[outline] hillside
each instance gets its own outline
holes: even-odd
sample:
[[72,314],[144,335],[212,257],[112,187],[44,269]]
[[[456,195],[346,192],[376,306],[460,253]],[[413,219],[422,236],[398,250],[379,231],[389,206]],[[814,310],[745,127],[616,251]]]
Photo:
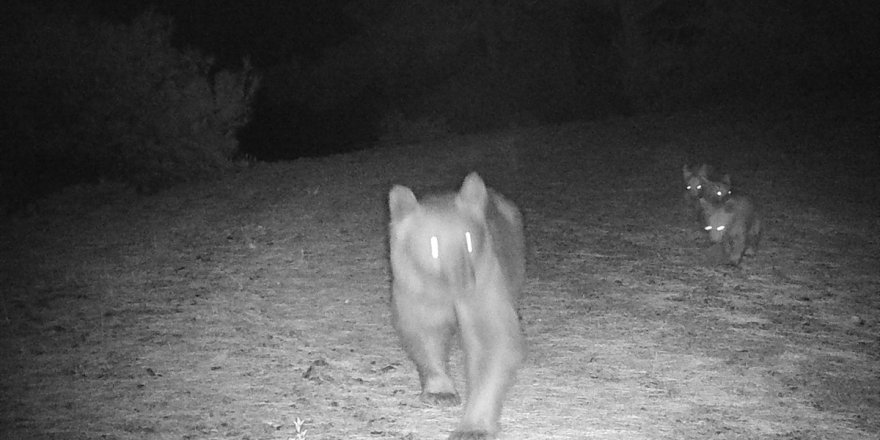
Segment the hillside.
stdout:
[[[256,439],[445,439],[462,410],[424,407],[418,400],[418,379],[390,327],[386,234],[388,189],[397,182],[422,193],[456,188],[472,169],[524,211],[529,248],[528,279],[520,309],[529,345],[529,355],[507,400],[502,419],[505,439],[703,439],[708,438],[873,439],[880,433],[880,226],[875,128],[855,122],[797,120],[719,113],[657,116],[504,131],[414,145],[391,145],[344,155],[256,166],[211,182],[184,186],[141,198],[110,188],[75,188],[44,202],[35,214],[6,220],[0,227],[0,282],[4,286],[0,322],[0,437],[11,439],[245,438]],[[682,208],[681,166],[707,160],[733,175],[736,188],[758,199],[768,226],[760,252],[737,268],[711,265],[707,239]],[[309,432],[297,438],[297,417]],[[460,373],[458,350],[453,367]]]

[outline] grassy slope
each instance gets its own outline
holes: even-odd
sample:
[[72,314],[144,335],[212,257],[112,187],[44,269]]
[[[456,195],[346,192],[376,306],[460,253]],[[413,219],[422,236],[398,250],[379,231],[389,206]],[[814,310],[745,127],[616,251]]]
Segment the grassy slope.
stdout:
[[[458,186],[466,172],[475,168],[491,185],[515,201],[526,215],[530,248],[529,277],[521,310],[530,346],[529,358],[506,404],[503,419],[506,439],[702,439],[706,438],[869,439],[880,433],[880,222],[876,205],[878,177],[862,165],[877,161],[876,153],[839,154],[839,139],[855,143],[867,139],[849,126],[819,137],[793,123],[782,128],[745,117],[677,115],[503,132],[414,146],[396,146],[330,158],[260,166],[213,183],[184,187],[140,200],[111,195],[97,208],[83,208],[101,194],[73,191],[50,202],[40,216],[3,223],[0,262],[3,290],[0,323],[0,438],[295,438],[295,418],[305,419],[306,439],[444,439],[461,412],[420,405],[416,373],[399,348],[389,325],[387,264],[385,253],[386,193],[392,183],[411,185],[417,192]],[[768,226],[762,251],[738,269],[707,265],[706,243],[681,207],[681,164],[705,159],[733,173],[737,187],[761,201]],[[810,146],[835,145],[825,153],[807,153]]]

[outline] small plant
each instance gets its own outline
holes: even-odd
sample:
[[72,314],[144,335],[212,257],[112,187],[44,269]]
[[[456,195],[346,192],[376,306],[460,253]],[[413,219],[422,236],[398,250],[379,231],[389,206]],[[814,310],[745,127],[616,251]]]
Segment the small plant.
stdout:
[[298,417],[294,420],[294,425],[296,432],[296,436],[289,439],[290,440],[306,440],[307,429],[302,429],[305,422]]

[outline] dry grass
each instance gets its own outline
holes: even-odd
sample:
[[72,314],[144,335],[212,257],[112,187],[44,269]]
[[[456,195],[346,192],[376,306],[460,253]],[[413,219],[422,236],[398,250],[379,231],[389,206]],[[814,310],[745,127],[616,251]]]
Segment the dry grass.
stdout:
[[[873,439],[880,433],[880,249],[876,175],[859,167],[877,157],[802,155],[805,146],[834,141],[749,120],[684,115],[513,131],[257,167],[213,183],[179,188],[147,198],[101,195],[102,204],[87,203],[95,193],[68,193],[46,203],[41,214],[2,224],[0,438],[115,439],[140,438],[335,439],[440,439],[454,427],[461,409],[430,408],[419,403],[416,373],[398,346],[389,324],[385,197],[392,182],[410,185],[418,191],[456,187],[467,171],[475,170],[525,211],[530,249],[529,278],[521,310],[530,346],[529,358],[506,404],[502,422],[508,439],[702,439],[706,438]],[[682,214],[680,171],[682,163],[706,160],[732,172],[740,187],[761,201],[769,227],[762,250],[738,269],[707,265],[706,241]]]

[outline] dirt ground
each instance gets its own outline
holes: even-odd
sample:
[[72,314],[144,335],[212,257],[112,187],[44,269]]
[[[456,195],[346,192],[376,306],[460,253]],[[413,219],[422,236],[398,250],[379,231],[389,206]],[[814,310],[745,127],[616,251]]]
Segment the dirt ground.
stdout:
[[[877,439],[880,435],[880,223],[877,133],[857,120],[822,123],[719,113],[658,116],[503,131],[414,145],[398,145],[331,157],[253,166],[213,182],[183,186],[151,196],[136,196],[111,185],[73,188],[0,225],[0,350],[0,436],[4,439],[444,439],[454,427],[462,408],[432,408],[419,403],[417,374],[398,345],[390,324],[388,267],[386,251],[387,191],[396,182],[421,193],[455,189],[472,169],[524,211],[529,249],[528,278],[520,308],[530,352],[504,407],[502,439]],[[708,240],[683,208],[681,166],[703,160],[732,174],[736,191],[748,193],[759,202],[767,226],[761,250],[737,268],[713,264]],[[452,367],[460,373],[460,352],[456,349]]]

